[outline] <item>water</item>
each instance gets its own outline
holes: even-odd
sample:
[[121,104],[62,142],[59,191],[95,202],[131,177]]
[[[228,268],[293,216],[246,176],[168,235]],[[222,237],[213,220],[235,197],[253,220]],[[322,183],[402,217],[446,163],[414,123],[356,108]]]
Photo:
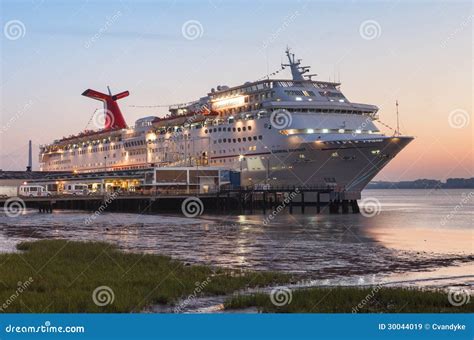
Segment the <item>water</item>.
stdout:
[[40,214],[35,211],[26,211],[23,215],[13,218],[0,213],[0,252],[14,252],[16,243],[26,240],[59,238],[75,240],[100,240],[114,243],[126,251],[166,254],[190,263],[202,263],[236,269],[273,270],[295,273],[305,285],[371,284],[408,285],[442,287],[462,285],[470,288],[474,282],[473,249],[473,239],[474,195],[467,190],[365,190],[363,194],[362,208],[364,215],[317,215],[314,207],[306,208],[306,214],[289,214],[284,212],[277,215],[270,225],[263,225],[264,214],[241,216],[213,215],[209,214],[193,219],[180,216],[103,213],[89,225],[83,223],[92,213],[76,211],[56,211],[52,214]]

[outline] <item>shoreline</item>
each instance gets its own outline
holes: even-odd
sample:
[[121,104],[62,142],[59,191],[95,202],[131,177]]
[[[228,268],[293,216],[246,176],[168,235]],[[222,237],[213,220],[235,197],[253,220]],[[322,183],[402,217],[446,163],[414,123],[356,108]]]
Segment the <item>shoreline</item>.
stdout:
[[[0,312],[96,312],[100,313],[119,312],[159,312],[159,306],[167,306],[162,311],[180,313],[192,311],[197,302],[198,308],[193,312],[227,312],[236,308],[241,311],[284,312],[309,312],[304,302],[310,297],[315,300],[322,292],[337,291],[338,295],[329,298],[321,312],[350,312],[348,303],[343,303],[339,296],[346,296],[352,304],[373,290],[375,286],[357,287],[312,287],[298,283],[296,277],[285,273],[267,272],[238,271],[199,265],[190,265],[166,256],[123,252],[113,245],[101,242],[80,242],[60,240],[44,240],[17,244],[20,253],[0,254],[1,261],[0,274],[6,285],[0,288],[0,300],[12,301]],[[413,288],[382,287],[375,292],[387,295],[399,305],[403,299],[415,299],[418,303],[410,307],[412,312],[465,312],[472,309],[472,305],[449,307],[445,292]],[[293,305],[283,306],[268,304],[273,293],[279,287],[290,290],[294,298]],[[26,279],[30,282],[21,292],[21,299],[11,298],[18,289],[18,283]],[[372,312],[396,312],[386,306],[370,306]],[[199,306],[200,298],[212,302],[210,306]],[[215,301],[224,306],[224,310],[212,308]],[[95,297],[98,288],[105,290]],[[14,264],[15,272],[10,270]]]
[[[401,282],[411,281],[421,283],[423,279],[433,280],[437,272],[451,271],[440,274],[449,277],[456,277],[461,275],[462,268],[474,264],[474,255],[467,253],[447,253],[415,252],[404,249],[400,250],[384,247],[384,243],[374,237],[367,245],[380,244],[380,250],[374,250],[386,257],[387,265],[373,263],[368,266],[360,265],[359,253],[347,254],[327,264],[320,264],[318,258],[309,260],[301,259],[303,265],[290,267],[280,265],[281,258],[274,262],[271,257],[263,257],[257,262],[239,262],[233,256],[235,248],[228,248],[229,254],[210,253],[200,250],[187,252],[197,240],[210,240],[209,245],[214,244],[213,238],[217,237],[223,240],[246,239],[255,233],[266,233],[271,238],[272,233],[284,229],[293,230],[284,225],[273,225],[263,231],[259,225],[260,215],[245,216],[243,220],[230,217],[223,220],[210,216],[203,216],[193,219],[168,215],[164,216],[166,227],[159,226],[157,230],[142,218],[154,220],[154,216],[140,216],[144,224],[140,223],[133,225],[127,223],[113,227],[109,223],[123,215],[102,215],[103,220],[113,220],[103,225],[101,221],[83,230],[79,229],[79,234],[64,224],[58,225],[57,220],[64,216],[70,221],[82,220],[85,215],[81,212],[60,212],[58,218],[47,216],[55,225],[36,225],[36,221],[30,222],[28,226],[6,225],[7,238],[0,240],[0,244],[8,244],[7,252],[16,251],[14,243],[42,239],[64,239],[90,242],[101,241],[110,242],[125,252],[166,255],[177,261],[216,268],[236,271],[247,270],[258,272],[272,271],[292,275],[299,281],[315,282],[316,286],[330,280],[333,286],[344,284],[351,286],[364,282],[385,283],[390,281]],[[175,249],[167,247],[163,248],[159,244],[147,246],[148,242],[145,236],[151,236],[155,239],[170,239],[175,244],[179,241],[179,249]],[[129,235],[141,236],[131,243],[125,242],[129,239]],[[351,261],[343,266],[336,266],[339,260]],[[138,215],[126,214],[122,216],[135,220]],[[380,230],[382,235],[393,228],[385,227]],[[435,283],[441,288],[445,286],[445,281]],[[232,262],[223,261],[223,256],[230,257]],[[252,260],[253,253],[249,251],[247,260]],[[459,281],[452,281],[451,286],[459,285]],[[380,234],[366,231],[366,235]],[[324,255],[322,259],[324,262],[329,255]],[[400,237],[406,234],[400,232]],[[197,233],[202,236],[196,237]],[[186,237],[191,235],[192,239]]]

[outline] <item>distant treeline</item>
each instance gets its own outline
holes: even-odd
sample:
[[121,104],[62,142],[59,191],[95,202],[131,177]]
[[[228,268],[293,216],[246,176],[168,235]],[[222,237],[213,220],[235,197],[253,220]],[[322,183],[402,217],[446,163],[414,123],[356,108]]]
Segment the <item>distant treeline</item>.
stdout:
[[450,178],[443,182],[438,180],[424,179],[420,179],[412,181],[388,182],[380,181],[374,182],[370,182],[367,187],[367,189],[432,189],[436,188],[451,189],[474,188],[474,178]]

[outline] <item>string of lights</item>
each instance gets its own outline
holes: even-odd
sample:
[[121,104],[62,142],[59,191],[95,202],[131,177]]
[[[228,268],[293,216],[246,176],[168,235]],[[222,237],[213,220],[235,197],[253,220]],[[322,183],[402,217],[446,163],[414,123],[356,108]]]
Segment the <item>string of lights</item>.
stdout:
[[396,133],[396,129],[395,129],[379,120],[377,120],[380,124],[391,130],[395,133]]
[[285,69],[285,68],[283,65],[281,68],[260,78],[255,81],[259,81],[267,79],[271,76],[275,75],[279,73]]

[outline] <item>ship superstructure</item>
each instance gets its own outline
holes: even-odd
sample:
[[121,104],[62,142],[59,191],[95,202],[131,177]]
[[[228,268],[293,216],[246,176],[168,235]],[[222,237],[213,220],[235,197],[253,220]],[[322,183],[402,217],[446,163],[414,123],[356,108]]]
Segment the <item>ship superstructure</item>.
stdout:
[[371,179],[400,151],[414,138],[397,134],[387,136],[380,132],[374,122],[378,117],[378,106],[351,102],[341,92],[340,83],[313,80],[314,75],[307,75],[309,69],[287,49],[288,64],[282,66],[291,69],[292,79],[265,79],[233,87],[219,86],[197,101],[169,107],[169,115],[162,118],[152,116],[138,119],[133,127],[127,127],[115,101],[128,95],[128,91],[112,96],[89,90],[82,94],[104,102],[103,116],[105,127],[97,131],[89,131],[62,139],[41,147],[40,154],[41,170],[87,172],[172,166],[220,166],[241,171],[243,186],[260,184],[302,186],[332,186],[337,189],[360,192]]

